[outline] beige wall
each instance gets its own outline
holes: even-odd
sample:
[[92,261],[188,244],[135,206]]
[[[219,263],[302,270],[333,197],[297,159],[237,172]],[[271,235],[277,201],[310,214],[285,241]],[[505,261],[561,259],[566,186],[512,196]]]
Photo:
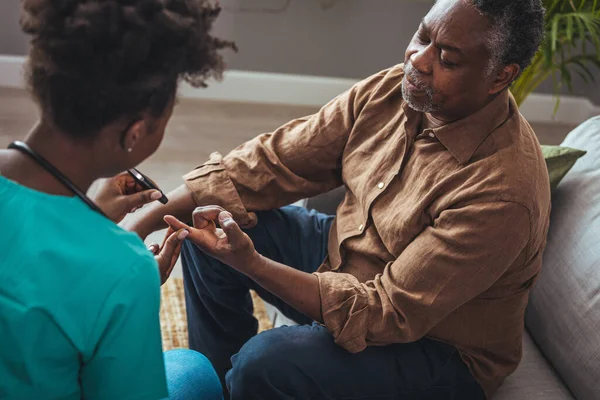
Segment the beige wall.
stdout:
[[[339,0],[333,8],[323,12],[317,0],[293,0],[287,12],[280,14],[250,13],[225,13],[220,21],[223,34],[230,33],[240,48],[239,54],[231,58],[230,66],[235,69],[354,78],[360,78],[402,61],[404,57],[404,51],[420,20],[426,13],[430,6],[429,2],[411,3],[400,0]],[[235,7],[236,3],[275,7],[286,0],[226,0],[221,3],[227,7]]]
[[[235,41],[240,49],[239,54],[227,56],[230,69],[352,78],[360,78],[402,61],[404,50],[421,19],[426,13],[432,2],[426,0],[409,2],[400,0],[338,0],[333,8],[323,11],[318,0],[292,0],[288,9],[283,13],[278,14],[261,12],[235,12],[240,7],[270,8],[275,9],[286,3],[286,0],[220,0],[226,10],[219,19],[216,29],[218,35]],[[0,54],[26,54],[26,41],[18,28],[18,0],[0,0]],[[600,89],[575,80],[575,94],[585,96],[600,105]],[[540,92],[551,93],[551,86],[548,81],[540,88]]]
[[25,54],[27,50],[27,39],[25,35],[21,33],[18,21],[19,16],[20,0],[0,0],[0,54],[13,54],[18,55]]

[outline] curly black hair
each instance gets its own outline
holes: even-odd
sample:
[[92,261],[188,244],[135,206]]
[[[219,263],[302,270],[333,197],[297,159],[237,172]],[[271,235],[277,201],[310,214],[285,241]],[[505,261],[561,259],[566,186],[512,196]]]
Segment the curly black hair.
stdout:
[[220,8],[204,0],[22,0],[22,30],[31,36],[31,46],[26,72],[29,89],[41,109],[42,115],[63,132],[80,138],[92,137],[105,126],[122,118],[137,118],[145,112],[156,118],[162,115],[174,97],[180,80],[184,80],[196,87],[204,87],[209,78],[221,79],[225,63],[219,51],[228,48],[235,49],[235,44],[212,37],[210,33],[214,21],[220,12]]
[[545,10],[541,0],[471,0],[472,4],[484,15],[490,19],[493,25],[493,29],[489,45],[492,57],[488,72],[491,73],[505,65],[519,64],[521,72],[531,63],[544,38],[544,22]]

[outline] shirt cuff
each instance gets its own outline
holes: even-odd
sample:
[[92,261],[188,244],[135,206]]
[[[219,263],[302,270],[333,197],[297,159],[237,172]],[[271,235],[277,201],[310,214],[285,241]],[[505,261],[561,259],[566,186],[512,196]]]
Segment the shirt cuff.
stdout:
[[368,298],[357,279],[351,275],[331,272],[314,273],[318,278],[321,301],[321,308],[324,324],[335,339],[335,343],[351,353],[358,353],[367,347],[367,337],[369,313]]
[[222,207],[233,215],[234,219],[242,228],[246,229],[254,227],[258,221],[255,213],[249,213],[244,206],[242,201],[222,161],[222,155],[217,152],[213,152],[206,163],[183,176],[184,181],[186,185],[191,192],[195,201],[198,206],[216,205]]

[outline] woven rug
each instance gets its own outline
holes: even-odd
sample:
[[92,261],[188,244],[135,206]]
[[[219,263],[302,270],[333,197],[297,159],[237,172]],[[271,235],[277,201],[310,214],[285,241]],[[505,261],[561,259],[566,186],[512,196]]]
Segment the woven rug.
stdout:
[[[161,303],[160,318],[162,334],[163,350],[165,351],[177,348],[188,348],[188,334],[183,283],[183,279],[179,278],[171,278],[161,287]],[[273,328],[273,326],[267,315],[263,301],[253,292],[251,292],[254,305],[254,315],[259,322],[259,332]]]

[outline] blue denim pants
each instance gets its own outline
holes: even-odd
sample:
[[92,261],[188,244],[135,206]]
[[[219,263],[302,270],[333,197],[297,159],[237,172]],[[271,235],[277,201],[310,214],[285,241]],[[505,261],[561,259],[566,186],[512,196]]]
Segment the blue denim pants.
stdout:
[[[206,255],[193,245],[185,243],[182,250],[190,347],[207,356],[214,366],[223,385],[226,398],[245,400],[308,399],[382,400],[395,399],[448,399],[473,400],[484,399],[483,391],[464,364],[455,348],[447,344],[425,338],[413,343],[371,347],[357,354],[352,354],[337,346],[326,328],[316,323],[264,289],[242,274]],[[333,217],[289,205],[281,209],[258,213],[258,225],[246,231],[253,241],[258,252],[269,258],[308,273],[315,272],[327,255],[327,240]],[[264,299],[301,325],[278,328],[256,335],[258,325],[254,316],[249,289],[253,289]]]
[[169,396],[168,400],[223,400],[223,394],[222,387],[215,371],[210,362],[206,357],[199,353],[188,349],[178,349],[165,352],[164,354],[166,374]]

